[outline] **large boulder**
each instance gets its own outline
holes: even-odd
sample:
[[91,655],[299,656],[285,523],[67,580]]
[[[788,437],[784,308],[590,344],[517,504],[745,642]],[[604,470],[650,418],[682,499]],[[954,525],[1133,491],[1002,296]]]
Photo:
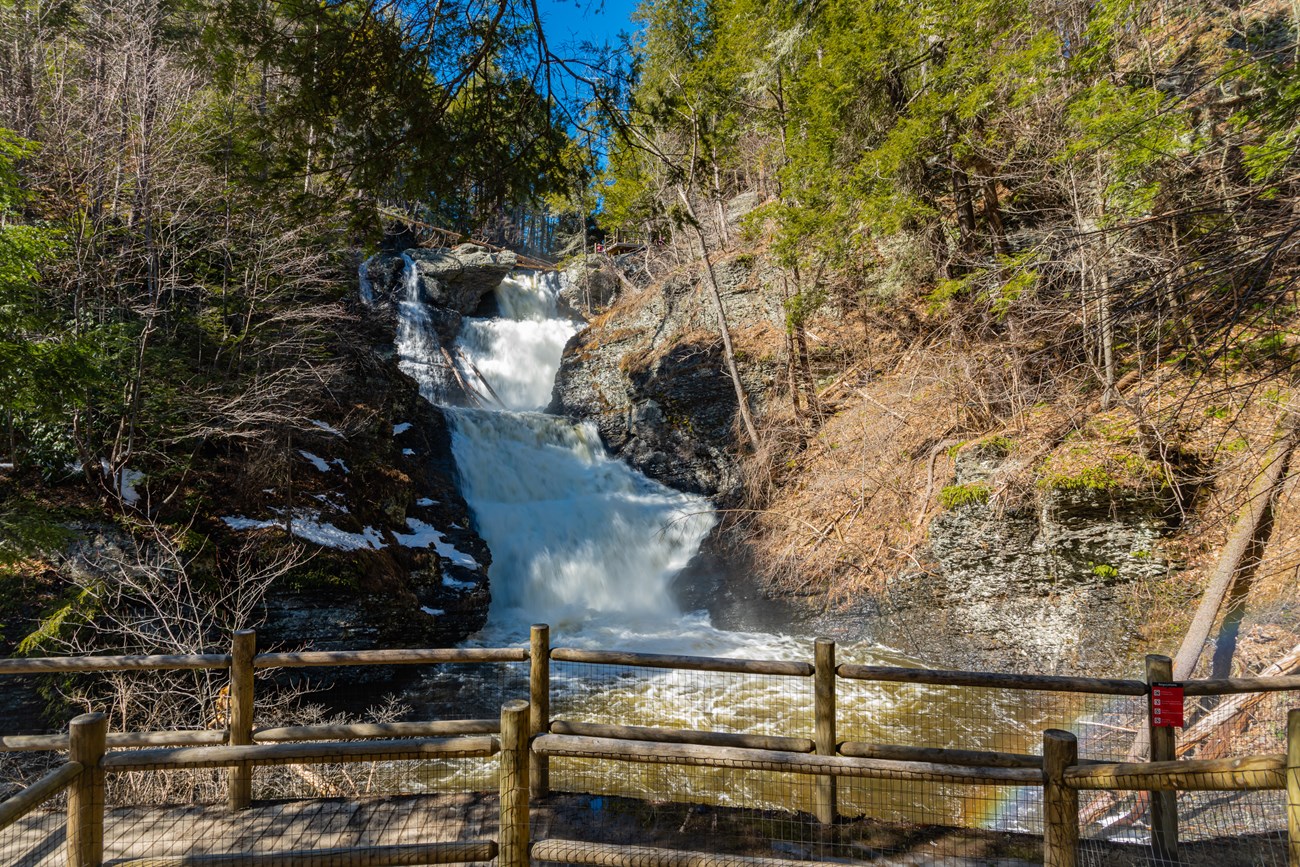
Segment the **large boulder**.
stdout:
[[422,295],[430,306],[452,310],[462,315],[469,315],[475,312],[485,297],[491,294],[516,265],[516,255],[511,252],[493,252],[478,245],[464,244],[451,249],[414,249],[406,251],[406,256],[414,263],[419,275]]
[[414,264],[418,274],[421,299],[432,307],[458,316],[469,315],[477,310],[485,297],[493,292],[505,277],[516,267],[518,257],[511,251],[494,252],[480,245],[462,244],[453,248],[413,248],[400,252],[383,252],[368,259],[361,267],[375,301],[393,303],[401,300],[405,291],[405,271],[407,258]]
[[620,275],[618,263],[612,257],[595,254],[577,258],[565,268],[560,296],[570,309],[577,312],[585,318],[589,318],[611,306],[619,297],[623,290],[626,279]]

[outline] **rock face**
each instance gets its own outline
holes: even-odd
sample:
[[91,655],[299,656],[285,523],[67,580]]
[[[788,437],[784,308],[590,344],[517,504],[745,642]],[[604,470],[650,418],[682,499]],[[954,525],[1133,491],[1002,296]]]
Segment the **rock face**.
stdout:
[[416,266],[421,300],[428,305],[457,314],[454,327],[459,328],[459,316],[470,315],[516,266],[516,255],[510,251],[494,252],[475,244],[463,244],[453,248],[414,248],[401,252],[379,253],[361,266],[376,301],[381,303],[399,301],[405,293],[404,280],[407,258]]
[[626,278],[622,277],[620,263],[613,257],[594,254],[577,259],[565,269],[560,296],[568,308],[586,318],[593,317],[613,304],[624,291]]
[[[716,498],[726,505],[740,494],[741,480],[735,457],[736,396],[724,362],[716,315],[701,277],[683,273],[625,299],[569,341],[561,364],[550,410],[577,419],[592,419],[609,449],[646,474],[671,487]],[[752,258],[742,257],[715,266],[746,389],[752,403],[760,403],[776,372],[775,348],[779,346],[780,307],[756,272]]]
[[[977,498],[941,512],[931,523],[929,551],[935,569],[906,575],[890,584],[882,639],[934,664],[980,670],[1110,672],[1135,649],[1141,616],[1134,589],[1165,574],[1171,565],[1160,554],[1161,540],[1170,532],[1169,502],[1159,496],[1085,489],[1041,491],[1037,507],[1003,509]],[[957,460],[957,486],[977,486],[987,480],[997,466],[997,456],[976,449],[960,453]]]

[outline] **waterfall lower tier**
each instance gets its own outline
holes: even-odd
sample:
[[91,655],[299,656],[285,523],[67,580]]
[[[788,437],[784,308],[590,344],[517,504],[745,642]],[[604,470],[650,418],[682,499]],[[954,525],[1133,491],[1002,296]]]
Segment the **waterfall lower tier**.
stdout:
[[633,631],[664,629],[682,615],[670,592],[672,577],[689,562],[716,521],[707,500],[669,490],[607,455],[593,426],[536,413],[447,410],[453,427],[453,445],[463,492],[474,513],[478,530],[493,551],[491,624],[513,632],[539,620],[570,629],[591,620]]

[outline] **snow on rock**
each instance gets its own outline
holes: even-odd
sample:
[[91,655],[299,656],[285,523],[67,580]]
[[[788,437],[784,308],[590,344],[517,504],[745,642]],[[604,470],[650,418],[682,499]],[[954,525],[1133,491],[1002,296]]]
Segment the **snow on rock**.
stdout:
[[330,523],[294,518],[290,524],[294,535],[322,546],[343,550],[383,549],[385,545],[379,532],[373,528],[368,526],[359,534],[342,530]]
[[420,499],[416,501],[415,505],[421,507],[428,507],[438,504],[435,500],[426,497]]
[[402,456],[414,456],[416,452],[412,449],[408,448],[404,448],[402,451]]
[[350,470],[342,458],[336,458],[331,461],[332,463],[340,468],[344,474],[350,474]]
[[443,616],[446,612],[441,609],[435,609],[425,606],[421,606],[420,610],[429,615],[435,617]]
[[[140,496],[135,486],[145,478],[145,473],[124,467],[120,470],[115,479],[115,486],[122,501],[127,504],[133,506],[138,504]],[[101,459],[101,467],[105,476],[112,476],[112,469],[107,459]]]
[[346,504],[342,502],[343,498],[342,494],[332,493],[334,494],[321,493],[311,495],[312,498],[326,505],[339,512],[346,514],[351,513]]
[[415,518],[407,518],[407,525],[412,532],[408,534],[393,533],[398,543],[406,547],[417,548],[433,547],[440,557],[448,558],[453,564],[473,569],[480,569],[480,564],[471,556],[460,551],[446,541],[443,535],[430,525]]
[[314,419],[309,420],[311,424],[321,430],[341,438],[343,435],[339,430],[325,422]]
[[393,435],[397,436],[412,428],[412,423],[406,422],[402,422],[393,426]]
[[272,520],[261,520],[238,516],[223,516],[222,519],[229,527],[235,530],[242,530],[259,529],[277,526],[280,526],[280,522]]
[[[296,516],[290,521],[290,528],[293,535],[315,544],[340,550],[378,550],[386,547],[380,532],[368,526],[360,533],[353,533],[340,529],[328,522],[321,522],[317,513],[304,513],[304,515]],[[277,520],[262,520],[238,516],[226,516],[221,519],[234,530],[247,530],[283,526],[282,522]]]
[[306,450],[299,450],[299,453],[315,467],[319,472],[330,472],[329,464],[322,458]]
[[444,572],[442,578],[442,582],[444,586],[450,589],[461,591],[468,591],[476,589],[477,584],[473,582],[459,580]]

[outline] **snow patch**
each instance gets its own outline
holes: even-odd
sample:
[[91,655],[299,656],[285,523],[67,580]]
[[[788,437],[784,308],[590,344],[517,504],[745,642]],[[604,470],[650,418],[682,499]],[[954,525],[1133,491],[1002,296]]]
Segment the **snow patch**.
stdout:
[[412,428],[412,423],[408,422],[403,422],[393,426],[393,435],[397,436]]
[[336,458],[330,462],[339,467],[343,472],[345,474],[350,474],[350,470],[342,458]]
[[[378,550],[386,547],[379,532],[368,525],[359,533],[352,533],[338,528],[331,523],[319,521],[319,515],[315,513],[305,513],[290,520],[290,528],[293,535],[315,544],[340,550]],[[234,530],[258,529],[282,526],[282,522],[275,520],[262,520],[238,516],[225,516],[221,519]]]
[[[322,493],[312,495],[312,498],[331,507],[337,511],[346,514],[351,513],[348,508],[342,501],[342,496],[338,494],[328,494]],[[336,499],[341,502],[335,502]]]
[[477,584],[473,582],[459,580],[444,572],[442,578],[442,582],[444,586],[454,590],[463,591],[469,591],[476,588]]
[[425,507],[436,505],[438,502],[429,498],[425,497],[417,500],[415,504],[416,506]]
[[394,537],[402,546],[413,548],[434,548],[439,556],[449,559],[453,564],[473,569],[481,568],[479,563],[471,556],[460,551],[446,541],[443,535],[430,525],[415,518],[407,518],[407,525],[412,532],[408,534],[393,533]]
[[311,424],[319,429],[338,437],[342,437],[343,435],[339,430],[325,422],[318,420],[312,419],[309,420]]
[[[115,486],[122,501],[129,505],[134,506],[138,504],[140,497],[135,486],[145,478],[145,473],[124,467],[120,470],[115,479]],[[107,459],[101,459],[101,467],[105,476],[112,476],[111,467]]]
[[441,609],[435,609],[425,606],[421,606],[420,610],[430,616],[437,617],[445,615],[445,611]]
[[222,519],[229,527],[235,530],[242,530],[259,529],[271,527],[280,526],[280,522],[269,520],[261,520],[238,516],[223,516]]
[[411,456],[415,455],[415,451],[409,448],[405,448],[401,451],[403,456]]
[[319,472],[330,472],[329,464],[322,458],[306,450],[299,450],[299,453],[315,467]]

